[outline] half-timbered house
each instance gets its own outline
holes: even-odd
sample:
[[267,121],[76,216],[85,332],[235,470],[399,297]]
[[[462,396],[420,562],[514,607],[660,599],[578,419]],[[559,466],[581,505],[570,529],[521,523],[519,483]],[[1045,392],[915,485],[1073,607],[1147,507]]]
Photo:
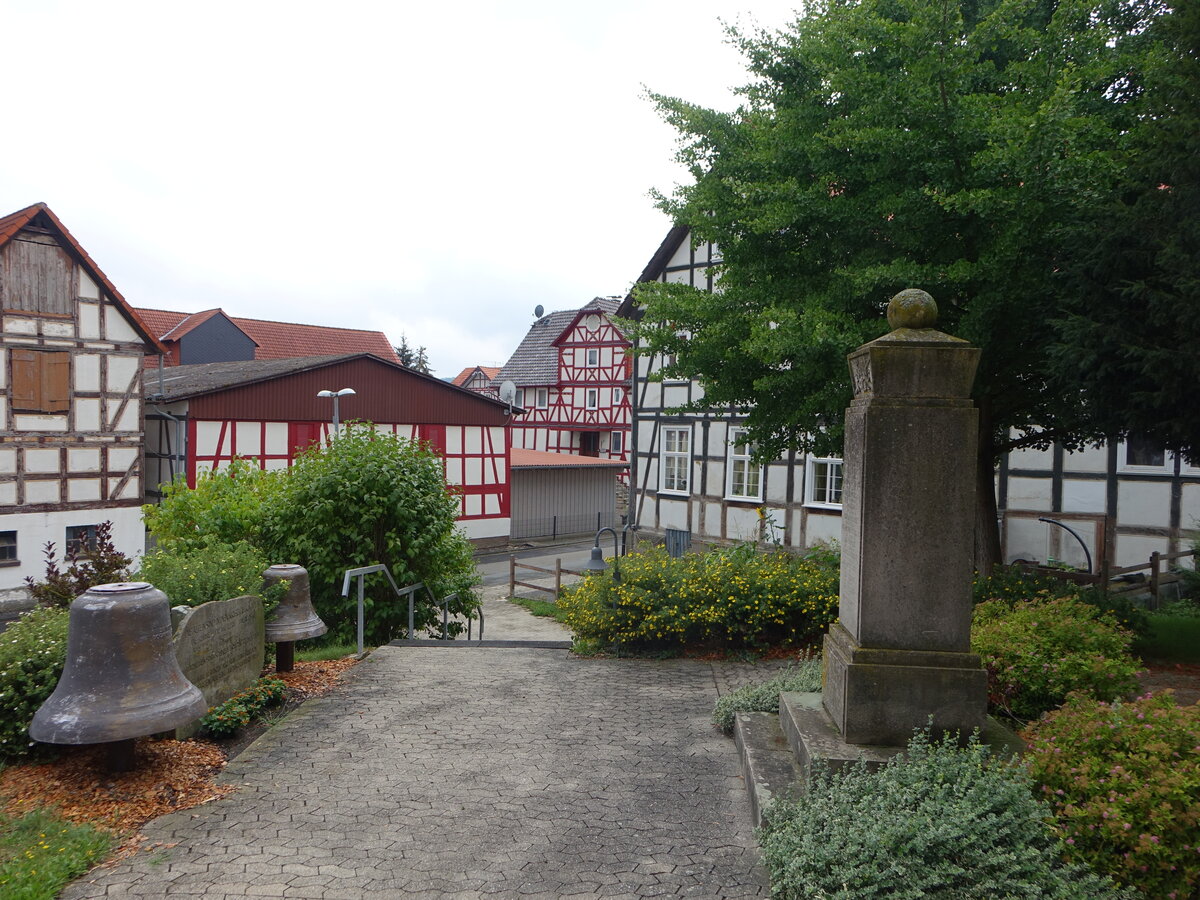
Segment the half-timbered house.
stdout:
[[329,441],[334,413],[331,399],[317,394],[351,388],[355,393],[338,398],[340,421],[359,420],[373,423],[376,429],[427,442],[444,457],[446,481],[460,492],[460,523],[469,538],[480,541],[508,538],[510,518],[510,486],[507,404],[365,353],[333,356],[224,362],[178,366],[147,375],[147,466],[152,486],[183,476],[193,487],[198,475],[228,465],[234,457],[245,457],[266,470],[286,468],[311,443]]
[[[753,463],[744,436],[745,412],[728,408],[681,413],[680,408],[704,397],[697,380],[650,380],[664,361],[635,353],[631,479],[631,521],[652,537],[675,531],[680,539],[702,542],[767,541],[797,548],[840,537],[842,462],[837,458],[817,458],[794,452],[761,466]],[[1145,563],[1152,552],[1171,553],[1186,549],[1200,529],[1200,466],[1135,437],[1071,453],[1057,446],[1043,451],[1023,450],[1007,454],[998,462],[996,484],[1004,560],[1061,561],[1077,567],[1126,566]],[[675,282],[713,290],[720,263],[718,248],[705,242],[693,243],[685,226],[672,229],[639,277],[638,282]],[[631,293],[618,311],[619,316],[637,318],[638,310]],[[1063,527],[1044,520],[1052,519],[1075,531],[1078,539]]]
[[498,392],[493,383],[500,371],[500,367],[478,366],[465,367],[464,369],[450,381],[457,386],[498,398]]
[[48,207],[38,203],[0,219],[0,308],[2,315],[0,382],[0,595],[15,597],[24,594],[23,578],[44,574],[43,545],[53,541],[60,561],[69,547],[84,553],[95,538],[96,525],[110,520],[115,548],[133,557],[145,548],[140,507],[143,495],[143,356],[164,349],[109,280]]
[[517,448],[588,456],[628,462],[629,452],[631,364],[628,356],[629,342],[610,317],[619,304],[614,298],[596,298],[581,309],[553,312],[538,319],[492,383],[497,390],[507,380],[518,388],[514,405],[522,409],[512,425],[512,445]]
[[[793,451],[762,466],[752,460],[753,447],[746,440],[744,409],[711,409],[682,411],[683,407],[703,401],[703,388],[696,379],[655,380],[650,378],[666,361],[636,352],[633,403],[630,521],[638,525],[644,535],[660,537],[669,533],[682,542],[721,543],[761,540],[799,549],[840,536],[842,461],[838,458],[818,458]],[[712,243],[693,243],[687,227],[672,228],[637,280],[641,282],[681,283],[713,291],[720,254]],[[631,293],[616,312],[622,318],[638,318],[639,311]]]

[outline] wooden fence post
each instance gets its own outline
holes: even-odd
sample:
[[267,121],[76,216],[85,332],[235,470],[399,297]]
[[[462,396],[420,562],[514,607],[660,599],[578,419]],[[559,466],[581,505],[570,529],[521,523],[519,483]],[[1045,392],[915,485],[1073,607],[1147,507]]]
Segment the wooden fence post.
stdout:
[[515,582],[516,558],[515,554],[510,554],[510,560],[509,583],[509,598],[515,596]]
[[1159,605],[1160,561],[1161,552],[1153,551],[1150,557],[1151,570],[1150,575],[1150,591],[1153,598],[1154,608],[1157,609]]
[[562,569],[561,564],[561,558],[556,558],[555,573],[555,592],[554,597],[556,603],[560,594],[561,588]]

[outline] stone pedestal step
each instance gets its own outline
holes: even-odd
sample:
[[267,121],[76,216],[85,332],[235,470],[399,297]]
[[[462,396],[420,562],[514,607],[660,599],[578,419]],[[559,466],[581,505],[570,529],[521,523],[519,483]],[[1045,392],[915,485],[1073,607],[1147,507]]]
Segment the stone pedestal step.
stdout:
[[757,828],[763,824],[762,813],[771,800],[803,785],[798,769],[776,714],[761,712],[736,713],[734,735],[739,754],[743,776],[751,804],[752,818]]
[[[738,713],[735,719],[735,737],[755,825],[761,827],[763,809],[777,796],[802,792],[814,760],[821,759],[834,768],[840,768],[862,759],[871,770],[877,768],[906,748],[900,747],[853,745],[843,741],[831,718],[822,706],[820,693],[785,692],[780,696],[780,714],[758,712]],[[1009,729],[989,716],[982,736],[996,758],[1005,759],[1024,751],[1024,743]]]

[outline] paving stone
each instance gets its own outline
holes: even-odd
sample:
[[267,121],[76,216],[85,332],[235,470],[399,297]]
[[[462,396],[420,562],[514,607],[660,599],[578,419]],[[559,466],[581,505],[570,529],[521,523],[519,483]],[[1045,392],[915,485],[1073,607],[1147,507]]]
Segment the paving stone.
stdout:
[[311,702],[283,721],[227,768],[222,779],[239,790],[200,809],[163,817],[142,829],[150,842],[178,843],[166,865],[144,853],[83,877],[61,894],[65,900],[111,896],[299,897],[332,900],[343,897],[482,897],[521,900],[542,896],[619,897],[684,895],[717,898],[767,895],[733,743],[714,730],[708,720],[717,691],[770,674],[747,665],[678,660],[580,660],[560,651],[504,648],[441,649],[405,647],[379,649],[335,696]]

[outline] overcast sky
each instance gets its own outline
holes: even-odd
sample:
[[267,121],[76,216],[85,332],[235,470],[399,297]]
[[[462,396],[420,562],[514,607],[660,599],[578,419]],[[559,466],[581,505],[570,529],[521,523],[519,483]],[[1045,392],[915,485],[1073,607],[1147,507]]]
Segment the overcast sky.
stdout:
[[531,0],[426,3],[358,2],[73,2],[0,0],[0,55],[7,71],[0,185],[0,215],[46,201],[134,306],[194,311],[220,306],[231,315],[382,330],[392,341],[426,345],[436,375],[451,376],[467,365],[504,363],[533,320],[532,311],[578,308],[594,296],[625,294],[671,225],[647,197],[651,187],[669,191],[685,175],[673,162],[675,135],[645,98],[644,88],[724,109],[737,103],[729,89],[747,81],[740,55],[726,44],[721,21],[781,27],[799,3],[770,0],[611,0],[588,4]]

